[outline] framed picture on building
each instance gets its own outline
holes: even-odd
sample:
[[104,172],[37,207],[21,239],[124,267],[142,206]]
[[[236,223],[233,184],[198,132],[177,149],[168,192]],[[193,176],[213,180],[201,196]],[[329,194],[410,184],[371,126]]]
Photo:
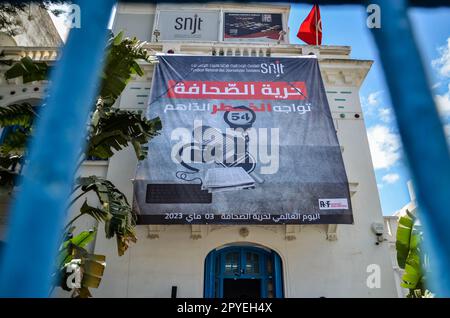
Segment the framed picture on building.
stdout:
[[271,42],[278,41],[280,37],[280,34],[283,30],[283,18],[281,13],[259,13],[237,12],[224,12],[223,35],[223,41],[244,41],[267,42]]

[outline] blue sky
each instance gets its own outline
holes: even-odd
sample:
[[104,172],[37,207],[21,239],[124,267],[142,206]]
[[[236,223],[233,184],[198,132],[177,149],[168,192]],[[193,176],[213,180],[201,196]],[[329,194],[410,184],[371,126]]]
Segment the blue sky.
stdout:
[[[375,60],[374,64],[361,89],[360,94],[376,177],[384,216],[390,215],[410,201],[406,183],[410,179],[406,161],[402,151],[402,147],[392,109],[392,105],[384,78],[377,50],[369,30],[366,26],[367,13],[362,6],[320,6],[323,34],[322,45],[347,45],[352,47],[351,58]],[[409,11],[416,38],[419,44],[423,61],[428,71],[430,82],[441,112],[448,136],[450,135],[450,9],[413,9]],[[289,21],[291,43],[304,43],[295,36],[301,23],[310,11],[312,6],[308,4],[292,4],[291,13]]]

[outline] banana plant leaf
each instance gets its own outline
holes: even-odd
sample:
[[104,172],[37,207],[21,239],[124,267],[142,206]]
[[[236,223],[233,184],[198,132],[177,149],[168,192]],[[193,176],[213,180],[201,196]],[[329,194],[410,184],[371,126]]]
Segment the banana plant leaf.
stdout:
[[31,128],[37,115],[37,113],[32,106],[28,103],[23,103],[19,104],[13,104],[2,107],[0,107],[0,126],[4,127],[13,126],[20,126],[24,128]]
[[82,288],[75,290],[73,296],[71,297],[76,298],[91,298],[92,296],[92,295],[87,287],[82,287]]
[[[64,289],[69,291],[71,290],[67,285],[67,279],[69,274],[66,270],[66,266],[70,263],[71,260],[78,259],[80,260],[80,268],[82,275],[81,284],[81,288],[75,289],[72,296],[81,298],[92,297],[88,289],[89,287],[98,289],[106,266],[106,257],[103,255],[91,254],[84,248],[95,238],[96,230],[91,231],[84,231],[78,234],[78,235],[67,240],[62,244],[58,258],[61,265],[60,268],[61,275],[60,286]],[[74,227],[69,230],[73,231]]]
[[410,249],[411,239],[411,235],[413,227],[415,220],[415,216],[408,212],[399,219],[397,231],[396,247],[397,253],[397,258],[398,266],[403,269],[405,268],[406,260],[408,256]]
[[89,156],[96,157],[104,160],[108,159],[114,155],[114,150],[119,151],[128,146],[129,138],[120,131],[111,131],[109,132],[104,132],[94,136],[89,139],[89,144],[87,154],[88,158]]
[[401,283],[401,287],[406,288],[410,290],[408,297],[423,297],[421,295],[425,295],[425,272],[423,264],[424,255],[421,246],[423,235],[421,226],[416,216],[407,211],[407,213],[399,219],[399,223],[397,231],[397,240],[396,244],[397,252],[397,260],[400,268],[404,269]]
[[94,275],[97,277],[103,276],[105,268],[104,261],[98,261],[91,259],[85,259],[83,265],[84,271],[85,273],[89,273],[90,275]]
[[85,201],[80,209],[80,213],[83,214],[89,215],[98,221],[105,221],[110,220],[111,216],[108,212],[103,209],[97,208],[91,206],[87,203],[87,199]]
[[23,103],[21,104],[14,104],[3,107],[0,107],[0,126],[4,128],[0,140],[0,185],[5,193],[10,193],[17,181],[23,165],[27,142],[32,132],[32,126],[37,114],[29,103]]
[[96,229],[91,231],[83,231],[74,237],[69,239],[62,243],[61,248],[58,254],[57,260],[58,268],[62,267],[73,259],[76,248],[80,248],[82,249],[88,245],[89,243],[93,241],[96,235]]
[[27,103],[21,104],[14,104],[3,107],[0,108],[0,126],[5,127],[0,141],[0,155],[6,158],[19,155],[20,157],[24,154],[26,147],[28,138],[31,136],[33,122],[37,116],[37,114],[31,105]]
[[4,193],[10,193],[10,192],[16,184],[16,180],[18,180],[19,173],[18,166],[20,169],[20,165],[22,161],[22,156],[4,156],[4,157],[0,155],[0,190]]
[[98,288],[100,284],[102,278],[88,274],[89,273],[84,272],[83,275],[82,282],[82,286],[92,288]]
[[131,144],[134,148],[136,156],[139,160],[143,160],[147,155],[147,150],[146,145],[153,137],[157,136],[162,128],[160,117],[148,120],[139,112],[135,112],[118,109],[110,109],[106,111],[97,111],[95,116],[93,122],[87,149],[86,155],[98,157],[103,159],[107,159],[114,155],[114,151],[119,151]]
[[77,178],[77,184],[81,185],[81,189],[85,192],[93,191],[95,192],[102,206],[97,209],[101,209],[108,217],[105,221],[105,234],[108,239],[111,238],[116,237],[119,256],[123,255],[128,248],[131,242],[136,242],[137,240],[134,228],[135,226],[135,217],[132,211],[132,209],[125,195],[121,192],[108,180],[95,176]]
[[110,37],[107,47],[107,56],[104,69],[102,75],[102,81],[100,89],[100,97],[101,95],[105,107],[111,107],[122,92],[134,74],[141,76],[143,76],[144,72],[136,61],[139,60],[143,60],[152,63],[156,61],[151,58],[147,50],[143,48],[144,43],[134,38],[124,38],[123,32],[120,32],[116,37]]
[[405,271],[402,277],[402,279],[401,286],[408,289],[415,289],[420,281],[422,276],[419,269],[417,267],[406,264],[405,267]]
[[[83,248],[75,247],[74,252],[74,257],[81,260],[80,268],[82,273],[81,288],[98,288],[100,284],[106,265],[105,261],[106,257],[103,255],[98,255],[89,253]],[[77,296],[81,298],[85,296],[83,296]],[[74,294],[78,294],[76,291]],[[91,296],[86,295],[90,298]]]
[[96,230],[91,230],[93,231],[84,231],[79,234],[71,239],[70,242],[72,244],[77,247],[83,248],[87,246],[90,242],[92,242],[95,237],[97,232]]
[[9,130],[5,134],[3,140],[0,146],[0,155],[7,158],[17,156],[23,156],[26,151],[27,142],[30,135],[29,130],[25,129],[21,129],[19,126],[14,129]]
[[29,56],[22,58],[19,62],[15,63],[12,67],[5,72],[5,79],[13,79],[18,77],[22,77],[23,83],[27,83],[35,81],[40,81],[48,79],[48,75],[50,70],[50,68],[48,64],[44,62],[39,62],[32,60]]

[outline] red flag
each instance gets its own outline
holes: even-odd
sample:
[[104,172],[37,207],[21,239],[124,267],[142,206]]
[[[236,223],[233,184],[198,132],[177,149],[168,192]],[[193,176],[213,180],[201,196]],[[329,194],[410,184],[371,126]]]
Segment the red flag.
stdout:
[[306,18],[302,23],[297,34],[298,38],[310,45],[321,45],[322,39],[322,27],[320,14],[320,10],[318,5],[314,5],[312,9]]

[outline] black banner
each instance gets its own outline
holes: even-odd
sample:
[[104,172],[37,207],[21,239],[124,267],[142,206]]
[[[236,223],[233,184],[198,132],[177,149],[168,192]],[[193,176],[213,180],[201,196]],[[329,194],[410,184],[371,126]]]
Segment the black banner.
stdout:
[[282,31],[282,14],[264,13],[246,13],[243,12],[239,13],[224,13],[224,40],[240,39],[265,40],[278,40],[280,35],[280,31]]
[[234,224],[264,224],[353,223],[348,184],[341,153],[323,85],[317,59],[312,57],[290,58],[188,56],[161,55],[154,74],[151,96],[147,115],[151,118],[160,116],[163,124],[162,134],[149,142],[149,157],[139,163],[134,185],[134,208],[138,214],[140,223],[155,224],[206,224],[211,223]]

